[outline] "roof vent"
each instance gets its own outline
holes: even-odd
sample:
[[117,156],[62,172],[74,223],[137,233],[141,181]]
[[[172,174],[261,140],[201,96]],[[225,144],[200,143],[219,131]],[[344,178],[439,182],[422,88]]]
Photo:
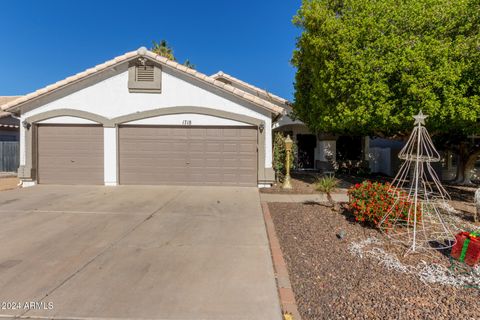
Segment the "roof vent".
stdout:
[[148,63],[148,59],[144,58],[140,58],[135,61],[132,61],[129,66],[128,82],[128,86],[129,92],[144,93],[161,93],[161,70],[160,66],[152,63]]
[[154,82],[155,78],[154,66],[146,65],[144,66],[137,66],[135,69],[135,81],[140,82]]

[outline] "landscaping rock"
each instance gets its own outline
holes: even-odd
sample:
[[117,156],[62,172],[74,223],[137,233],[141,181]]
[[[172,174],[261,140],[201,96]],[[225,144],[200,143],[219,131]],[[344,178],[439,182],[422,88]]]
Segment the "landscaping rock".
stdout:
[[[349,253],[348,246],[353,241],[360,241],[373,237],[383,237],[378,231],[353,222],[349,215],[334,212],[328,207],[296,203],[273,203],[269,205],[281,246],[288,268],[299,311],[305,320],[314,319],[478,319],[480,312],[479,308],[480,290],[475,288],[460,288],[437,284],[426,285],[413,275],[386,269],[375,260],[367,257],[361,259]],[[448,258],[440,253],[427,258],[429,262],[448,264]],[[337,236],[338,230],[344,230],[348,236],[348,241],[338,241]],[[409,255],[401,262],[414,264],[419,256]]]

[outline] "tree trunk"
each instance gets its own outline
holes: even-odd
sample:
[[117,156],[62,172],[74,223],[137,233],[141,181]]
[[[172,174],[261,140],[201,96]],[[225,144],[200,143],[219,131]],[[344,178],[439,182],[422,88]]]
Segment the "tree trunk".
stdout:
[[473,185],[473,182],[471,180],[473,174],[473,170],[478,157],[480,154],[480,150],[474,150],[470,153],[466,150],[465,146],[460,146],[459,159],[458,158],[457,172],[455,182],[459,184],[466,185]]

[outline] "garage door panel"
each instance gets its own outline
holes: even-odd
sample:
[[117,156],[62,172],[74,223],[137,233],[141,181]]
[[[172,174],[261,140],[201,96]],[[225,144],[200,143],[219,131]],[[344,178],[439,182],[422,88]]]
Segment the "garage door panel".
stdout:
[[76,157],[73,161],[71,156],[69,157],[42,157],[42,162],[48,162],[48,166],[46,165],[42,165],[43,170],[45,171],[51,168],[53,170],[57,167],[58,169],[69,168],[65,170],[72,170],[77,168],[81,169],[82,168],[88,168],[93,169],[98,168],[99,170],[103,170],[103,166],[97,165],[92,164],[91,158],[80,157]]
[[239,136],[245,138],[255,138],[257,134],[255,131],[246,131],[244,130],[239,132]]
[[138,158],[136,159],[124,159],[122,162],[122,168],[123,170],[135,172],[136,171],[142,171],[151,172],[153,167],[160,166],[167,167],[172,169],[174,168],[185,169],[186,165],[183,159],[181,158],[174,159],[170,158]]
[[92,149],[89,153],[97,154],[101,154],[103,151],[103,140],[101,143],[90,140],[91,141],[79,141],[74,138],[65,136],[63,139],[68,139],[70,142],[62,141],[55,141],[55,139],[45,139],[45,137],[41,137],[43,143],[42,150],[46,156],[51,155],[53,158],[53,155],[62,155],[63,153],[59,154],[56,152],[60,149],[71,151],[75,152],[80,149],[81,150]]
[[[207,145],[204,141],[200,142],[191,142],[189,145],[189,152],[192,153],[198,152],[202,153],[206,151],[207,151],[208,146]],[[215,149],[213,150],[218,150],[218,146],[217,149]]]
[[252,127],[192,127],[180,128],[160,126],[155,127],[125,126],[119,128],[119,150],[120,184],[169,184],[192,185],[242,185],[255,186],[257,181],[257,152],[257,136],[256,129]]
[[243,143],[239,143],[238,146],[238,151],[241,152],[255,153],[256,151],[256,146],[250,145],[252,144]]
[[103,127],[99,126],[85,125],[38,125],[38,182],[45,184],[103,184],[104,176],[104,160]]
[[206,167],[211,168],[218,168],[222,166],[223,164],[222,159],[214,158],[212,159],[206,159],[205,164]]

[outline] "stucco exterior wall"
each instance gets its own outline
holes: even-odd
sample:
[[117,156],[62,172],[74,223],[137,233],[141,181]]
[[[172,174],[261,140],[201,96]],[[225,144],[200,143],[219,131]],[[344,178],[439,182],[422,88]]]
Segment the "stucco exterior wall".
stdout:
[[76,109],[90,112],[101,115],[108,118],[112,118],[137,112],[165,107],[182,106],[193,106],[213,108],[229,112],[238,113],[257,118],[263,118],[270,119],[268,110],[262,111],[258,108],[250,108],[239,104],[196,86],[173,75],[166,72],[162,72],[162,91],[160,94],[150,93],[130,93],[128,90],[128,72],[126,71],[121,73],[89,87],[35,109],[25,114],[27,117],[47,111],[63,108]]
[[[162,93],[130,93],[128,89],[128,70],[111,77],[25,112],[21,114],[21,121],[49,112],[61,109],[77,110],[97,115],[107,119],[112,119],[137,113],[153,110],[176,107],[207,108],[240,115],[260,120],[265,126],[262,142],[258,144],[264,146],[264,168],[272,168],[272,149],[271,116],[270,112],[247,102],[238,101],[196,85],[192,82],[180,78],[169,72],[162,71]],[[124,122],[128,124],[153,125],[166,125],[237,126],[253,125],[238,121],[215,116],[195,113],[183,113],[181,114],[170,114]],[[108,169],[105,165],[105,182],[114,184],[114,178],[115,173],[111,167],[114,161],[114,151],[116,151],[116,132],[105,126],[105,161],[109,163]],[[89,120],[74,116],[59,116],[39,121],[38,123],[79,124],[95,124],[95,121]],[[21,126],[20,135],[21,146],[20,151],[20,166],[28,164],[26,148],[26,140],[25,129]]]
[[76,117],[68,116],[63,116],[61,117],[56,117],[37,122],[43,124],[96,124],[96,122],[89,120]]
[[181,125],[204,126],[249,126],[249,124],[237,121],[207,115],[187,113],[167,115],[149,118],[128,122],[125,124],[138,125]]

